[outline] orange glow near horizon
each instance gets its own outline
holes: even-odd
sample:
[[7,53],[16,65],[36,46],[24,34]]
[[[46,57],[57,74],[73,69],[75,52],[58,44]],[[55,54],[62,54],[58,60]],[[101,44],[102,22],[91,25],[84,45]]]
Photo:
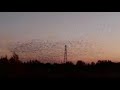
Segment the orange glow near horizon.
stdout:
[[0,56],[8,55],[9,58],[12,54],[11,51],[15,51],[19,56],[21,60],[25,61],[31,59],[36,59],[45,61],[49,59],[51,61],[58,61],[58,60],[62,61],[64,58],[64,45],[66,44],[68,47],[68,60],[75,62],[78,60],[82,60],[88,62],[94,61],[95,62],[98,60],[105,60],[120,61],[120,29],[120,12],[0,12]]
[[64,41],[58,42],[52,41],[39,41],[41,40],[33,41],[33,43],[32,40],[28,42],[15,43],[17,44],[13,43],[13,44],[12,48],[8,50],[6,49],[1,50],[1,55],[5,55],[7,54],[9,58],[12,54],[9,50],[14,51],[19,55],[20,59],[24,61],[36,59],[45,62],[51,62],[56,61],[54,62],[59,62],[63,61],[64,57],[64,47],[65,43],[67,46],[68,52],[68,61],[77,62],[75,61],[82,60],[86,62],[96,62],[98,60],[110,60],[119,61],[120,59],[120,58],[115,57],[115,55],[119,55],[119,50],[115,52],[109,49],[108,51],[106,47],[102,47],[102,43],[100,46],[100,43],[96,43],[92,41],[82,40],[80,41]]

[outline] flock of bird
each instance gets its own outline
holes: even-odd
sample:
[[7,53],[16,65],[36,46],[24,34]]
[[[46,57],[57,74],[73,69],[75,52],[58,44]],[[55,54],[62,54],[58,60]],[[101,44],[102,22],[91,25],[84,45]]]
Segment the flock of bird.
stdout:
[[99,53],[100,50],[96,51],[96,49],[94,49],[98,46],[96,45],[95,44],[88,41],[81,40],[79,41],[51,41],[45,40],[47,41],[43,40],[29,40],[31,41],[21,42],[16,42],[12,44],[9,46],[9,50],[12,51],[16,52],[20,57],[22,59],[38,59],[45,62],[45,61],[47,62],[58,61],[63,60],[64,54],[64,46],[67,45],[68,53],[67,51],[68,55],[68,59],[72,59],[76,57],[80,57],[78,58],[89,55],[94,55],[94,56]]

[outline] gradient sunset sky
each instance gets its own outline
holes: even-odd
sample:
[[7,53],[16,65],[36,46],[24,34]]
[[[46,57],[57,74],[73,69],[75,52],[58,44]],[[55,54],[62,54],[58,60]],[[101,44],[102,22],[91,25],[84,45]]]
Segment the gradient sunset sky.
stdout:
[[[56,45],[60,45],[55,43],[56,42],[62,43],[68,41],[72,43],[72,46],[68,45],[68,59],[72,61],[81,60],[88,61],[96,61],[100,59],[105,60],[107,59],[115,61],[120,61],[120,12],[0,12],[0,54],[1,56],[5,54],[9,55],[11,53],[9,49],[8,48],[10,44],[11,43],[20,42],[20,43],[29,41],[34,40],[42,40],[50,42]],[[55,59],[59,60],[58,59],[62,60],[63,59],[64,49],[64,44],[61,44],[60,48],[61,48],[61,51],[57,50],[58,49],[57,47],[53,49],[46,49],[46,51],[40,55],[40,51],[38,50],[36,55],[32,54],[32,50],[23,55],[23,53],[16,52],[22,57],[33,56],[36,58],[41,57],[41,58],[46,56],[46,54],[48,58],[51,58],[50,54],[57,53],[55,54],[60,56],[59,57]],[[50,52],[52,53],[47,54],[45,53]],[[41,45],[45,45],[45,42],[44,44]],[[36,44],[38,43],[33,43]]]

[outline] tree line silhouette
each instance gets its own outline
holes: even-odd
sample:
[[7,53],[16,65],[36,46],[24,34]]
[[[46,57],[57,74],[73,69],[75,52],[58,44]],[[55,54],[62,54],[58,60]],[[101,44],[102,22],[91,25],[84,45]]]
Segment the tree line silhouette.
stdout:
[[9,59],[8,60],[7,56],[3,57],[0,58],[0,79],[5,78],[43,78],[41,79],[46,78],[99,78],[103,77],[112,78],[119,78],[120,76],[120,62],[113,62],[109,60],[98,60],[95,64],[94,62],[88,63],[86,63],[81,60],[77,61],[76,65],[71,62],[62,63],[60,64],[56,63],[50,64],[52,63],[41,63],[40,61],[36,60],[31,60],[27,62],[23,62],[19,60],[19,56],[15,53],[13,53],[13,56]]

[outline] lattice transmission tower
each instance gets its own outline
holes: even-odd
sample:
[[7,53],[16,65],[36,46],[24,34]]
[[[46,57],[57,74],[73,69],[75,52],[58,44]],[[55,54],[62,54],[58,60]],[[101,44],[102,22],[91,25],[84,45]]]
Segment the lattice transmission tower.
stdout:
[[68,62],[67,61],[67,45],[65,45],[64,56],[64,63]]

